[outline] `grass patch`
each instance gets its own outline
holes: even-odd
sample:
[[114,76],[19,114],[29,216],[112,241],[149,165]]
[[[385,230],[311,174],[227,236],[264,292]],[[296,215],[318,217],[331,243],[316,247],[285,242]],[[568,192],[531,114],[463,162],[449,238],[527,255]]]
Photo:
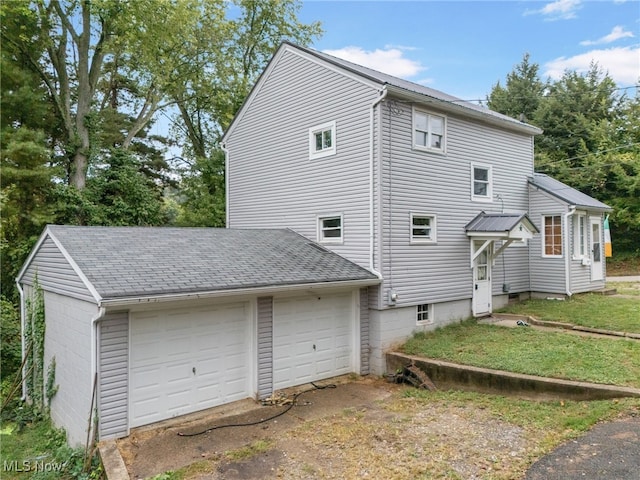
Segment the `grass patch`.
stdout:
[[640,299],[640,282],[607,282],[607,287],[615,288],[618,294],[630,296],[639,297]]
[[478,324],[473,321],[467,321],[460,324],[451,325],[432,332],[419,332],[405,343],[401,349],[405,353],[470,365],[503,370],[519,373],[640,388],[640,341],[580,337],[567,333],[544,332],[530,328],[510,328],[491,325]]
[[251,444],[235,450],[231,451],[225,452],[225,456],[230,460],[235,461],[240,461],[251,457],[255,455],[263,453],[267,451],[272,447],[272,443],[268,440],[257,440]]
[[640,303],[638,299],[594,294],[580,294],[563,301],[539,299],[525,301],[509,305],[499,311],[507,313],[531,315],[541,320],[564,322],[587,327],[636,333],[640,333]]

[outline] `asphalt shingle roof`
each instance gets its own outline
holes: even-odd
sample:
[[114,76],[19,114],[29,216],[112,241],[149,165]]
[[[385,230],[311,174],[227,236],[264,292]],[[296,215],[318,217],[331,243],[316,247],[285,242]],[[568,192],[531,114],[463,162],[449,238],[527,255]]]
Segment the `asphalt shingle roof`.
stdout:
[[611,207],[545,174],[539,173],[535,173],[528,180],[530,184],[564,201],[568,204],[587,208],[608,211],[612,210]]
[[138,227],[102,227],[48,226],[49,233],[57,239],[103,299],[150,297],[157,295],[179,294],[262,287],[378,279],[373,273],[287,229],[245,229]]

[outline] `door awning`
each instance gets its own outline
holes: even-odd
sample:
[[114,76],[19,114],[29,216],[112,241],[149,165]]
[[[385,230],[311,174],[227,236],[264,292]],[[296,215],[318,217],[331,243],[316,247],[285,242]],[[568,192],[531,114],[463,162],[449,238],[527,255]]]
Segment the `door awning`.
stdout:
[[539,231],[526,214],[508,213],[489,213],[481,212],[472,220],[467,224],[465,228],[467,236],[479,240],[502,240],[523,241],[529,239]]
[[[510,245],[515,241],[523,242],[533,237],[539,231],[526,214],[494,213],[486,213],[483,211],[467,224],[465,228],[467,236],[471,239],[471,266],[473,266],[473,261],[486,249],[491,247],[490,251],[492,262]],[[493,251],[494,241],[502,241],[503,243],[498,250]],[[474,239],[480,241],[475,243]]]

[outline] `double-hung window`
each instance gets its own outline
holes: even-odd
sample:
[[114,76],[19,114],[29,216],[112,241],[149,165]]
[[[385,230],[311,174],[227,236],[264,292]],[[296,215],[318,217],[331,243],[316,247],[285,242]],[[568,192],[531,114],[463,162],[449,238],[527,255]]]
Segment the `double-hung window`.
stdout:
[[434,215],[430,215],[415,213],[410,213],[411,228],[410,237],[411,243],[436,243],[436,218]]
[[471,196],[473,201],[492,202],[492,166],[471,163],[471,169],[472,180],[471,185]]
[[322,216],[318,218],[318,241],[325,243],[342,243],[343,239],[343,222],[342,215],[332,215],[330,216]]
[[559,257],[563,255],[562,242],[562,215],[549,215],[547,216],[543,216],[543,225],[544,231],[543,236],[542,255],[549,257]]
[[413,144],[415,149],[441,152],[445,152],[445,141],[446,119],[442,116],[414,109],[413,114]]
[[311,159],[320,158],[336,154],[336,122],[332,121],[309,129],[309,155]]

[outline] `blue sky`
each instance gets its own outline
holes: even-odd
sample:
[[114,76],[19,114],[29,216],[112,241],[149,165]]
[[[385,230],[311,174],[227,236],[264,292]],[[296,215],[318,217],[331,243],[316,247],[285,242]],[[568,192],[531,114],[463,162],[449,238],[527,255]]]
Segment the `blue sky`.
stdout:
[[321,21],[324,35],[312,44],[313,48],[440,90],[467,100],[484,99],[498,80],[504,84],[505,77],[522,59],[526,51],[530,54],[530,61],[539,64],[541,78],[559,78],[566,69],[584,72],[594,60],[622,87],[637,85],[640,81],[640,0],[587,1],[583,0],[533,1],[505,0],[432,1],[428,0],[392,1],[303,0],[298,17],[302,22]]

